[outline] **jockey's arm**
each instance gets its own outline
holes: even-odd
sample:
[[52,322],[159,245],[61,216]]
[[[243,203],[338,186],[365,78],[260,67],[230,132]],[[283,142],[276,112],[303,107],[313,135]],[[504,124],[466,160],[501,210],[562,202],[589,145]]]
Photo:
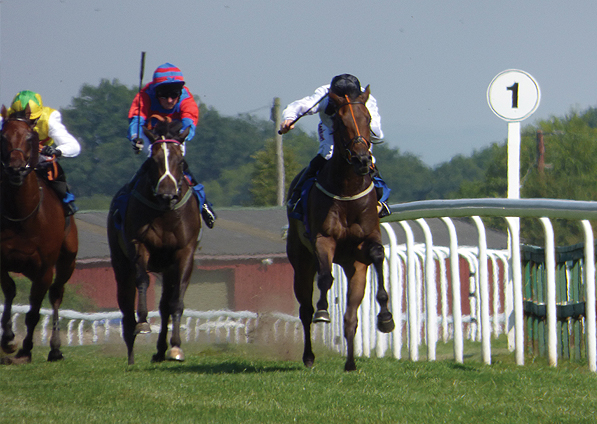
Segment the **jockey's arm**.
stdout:
[[376,99],[370,95],[366,103],[368,109],[371,117],[371,121],[370,125],[371,135],[372,139],[378,140],[382,140],[384,136],[381,126],[381,120],[378,109]]
[[55,147],[61,151],[63,157],[75,157],[79,155],[81,148],[79,142],[70,134],[62,123],[61,119],[61,115],[59,111],[55,110],[50,115],[48,123],[49,129],[48,136],[54,140]]
[[316,89],[314,94],[295,101],[289,104],[282,112],[282,123],[279,131],[284,134],[295,127],[291,124],[299,117],[305,115],[313,115],[319,112],[320,108],[324,102],[320,103],[315,107],[313,107],[329,91],[329,85],[325,85]]

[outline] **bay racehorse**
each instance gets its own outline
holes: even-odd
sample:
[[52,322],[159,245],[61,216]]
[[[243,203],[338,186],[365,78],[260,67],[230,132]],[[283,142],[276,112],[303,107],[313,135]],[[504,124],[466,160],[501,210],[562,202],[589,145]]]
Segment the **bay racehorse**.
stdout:
[[[123,314],[123,337],[127,347],[129,365],[134,363],[134,342],[137,334],[151,332],[147,321],[148,309],[146,296],[149,283],[149,272],[162,273],[162,294],[159,306],[161,318],[161,328],[157,343],[157,351],[152,360],[158,362],[168,359],[183,361],[184,354],[181,348],[180,325],[184,307],[183,298],[190,279],[194,263],[193,259],[201,227],[200,209],[192,188],[183,173],[183,143],[189,130],[180,133],[181,123],[167,119],[159,122],[153,129],[143,127],[144,134],[151,140],[151,155],[144,163],[132,183],[128,184],[117,193],[111,204],[107,227],[111,259],[117,283],[117,294],[119,306]],[[168,350],[167,336],[170,317],[172,321],[171,349]],[[135,316],[135,299],[138,295],[137,320]]]
[[[289,211],[289,228],[287,238],[287,254],[294,271],[294,291],[300,305],[299,314],[304,330],[304,345],[303,362],[308,368],[313,365],[315,357],[312,350],[310,327],[312,322],[329,322],[327,294],[333,283],[332,264],[337,263],[343,268],[348,282],[346,311],[344,317],[344,332],[347,345],[346,371],[356,370],[354,358],[354,339],[357,327],[357,311],[364,295],[368,265],[373,264],[377,274],[377,298],[380,308],[377,324],[379,330],[386,333],[394,329],[393,317],[387,307],[388,295],[384,287],[383,268],[384,254],[377,208],[377,197],[369,171],[372,163],[370,136],[370,116],[366,104],[370,91],[368,86],[358,98],[340,97],[329,91],[330,102],[335,106],[333,155],[318,173],[317,180],[308,193],[305,222],[292,218]],[[312,302],[314,278],[316,273],[320,296],[315,313]],[[290,186],[289,197],[298,179],[298,175]]]
[[2,105],[1,112],[3,122],[1,134],[1,189],[0,193],[1,215],[1,284],[5,299],[4,308],[1,321],[2,329],[1,348],[6,353],[14,353],[17,348],[11,322],[12,303],[16,294],[15,283],[9,272],[19,273],[31,280],[30,309],[25,318],[27,332],[20,349],[14,357],[7,356],[3,358],[2,363],[23,363],[31,361],[34,331],[40,317],[40,308],[47,292],[53,310],[52,321],[52,331],[48,361],[61,360],[63,356],[60,350],[59,312],[65,285],[73,273],[78,249],[78,235],[74,217],[65,217],[61,199],[35,171],[38,164],[40,139],[34,130],[35,121],[30,120],[29,106],[23,111],[7,116],[7,109]]

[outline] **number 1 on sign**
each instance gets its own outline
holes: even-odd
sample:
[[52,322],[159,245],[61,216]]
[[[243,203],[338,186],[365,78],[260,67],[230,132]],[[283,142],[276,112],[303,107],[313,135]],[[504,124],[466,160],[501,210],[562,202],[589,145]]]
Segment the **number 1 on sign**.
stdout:
[[519,85],[517,82],[515,83],[509,87],[506,88],[507,90],[512,91],[512,108],[518,108],[518,89]]

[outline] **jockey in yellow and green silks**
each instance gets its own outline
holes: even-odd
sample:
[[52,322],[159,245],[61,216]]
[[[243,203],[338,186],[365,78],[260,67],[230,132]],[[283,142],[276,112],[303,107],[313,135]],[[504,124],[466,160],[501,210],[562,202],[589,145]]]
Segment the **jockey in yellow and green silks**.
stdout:
[[77,209],[74,203],[74,196],[69,190],[64,172],[56,159],[60,157],[75,157],[79,155],[81,148],[79,143],[67,130],[62,122],[61,115],[59,111],[43,105],[41,96],[33,91],[25,90],[15,95],[7,112],[7,117],[24,111],[29,105],[30,113],[29,119],[35,122],[34,130],[38,133],[40,141],[40,154],[38,168],[44,170],[38,173],[47,179],[62,201],[67,216],[74,214]]

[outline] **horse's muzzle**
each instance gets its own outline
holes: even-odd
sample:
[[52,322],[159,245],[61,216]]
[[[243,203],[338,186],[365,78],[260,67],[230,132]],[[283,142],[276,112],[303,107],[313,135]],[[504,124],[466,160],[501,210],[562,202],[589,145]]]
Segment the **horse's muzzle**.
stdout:
[[369,174],[372,163],[371,155],[367,155],[364,157],[361,156],[357,157],[353,157],[352,162],[353,167],[356,174],[363,176]]

